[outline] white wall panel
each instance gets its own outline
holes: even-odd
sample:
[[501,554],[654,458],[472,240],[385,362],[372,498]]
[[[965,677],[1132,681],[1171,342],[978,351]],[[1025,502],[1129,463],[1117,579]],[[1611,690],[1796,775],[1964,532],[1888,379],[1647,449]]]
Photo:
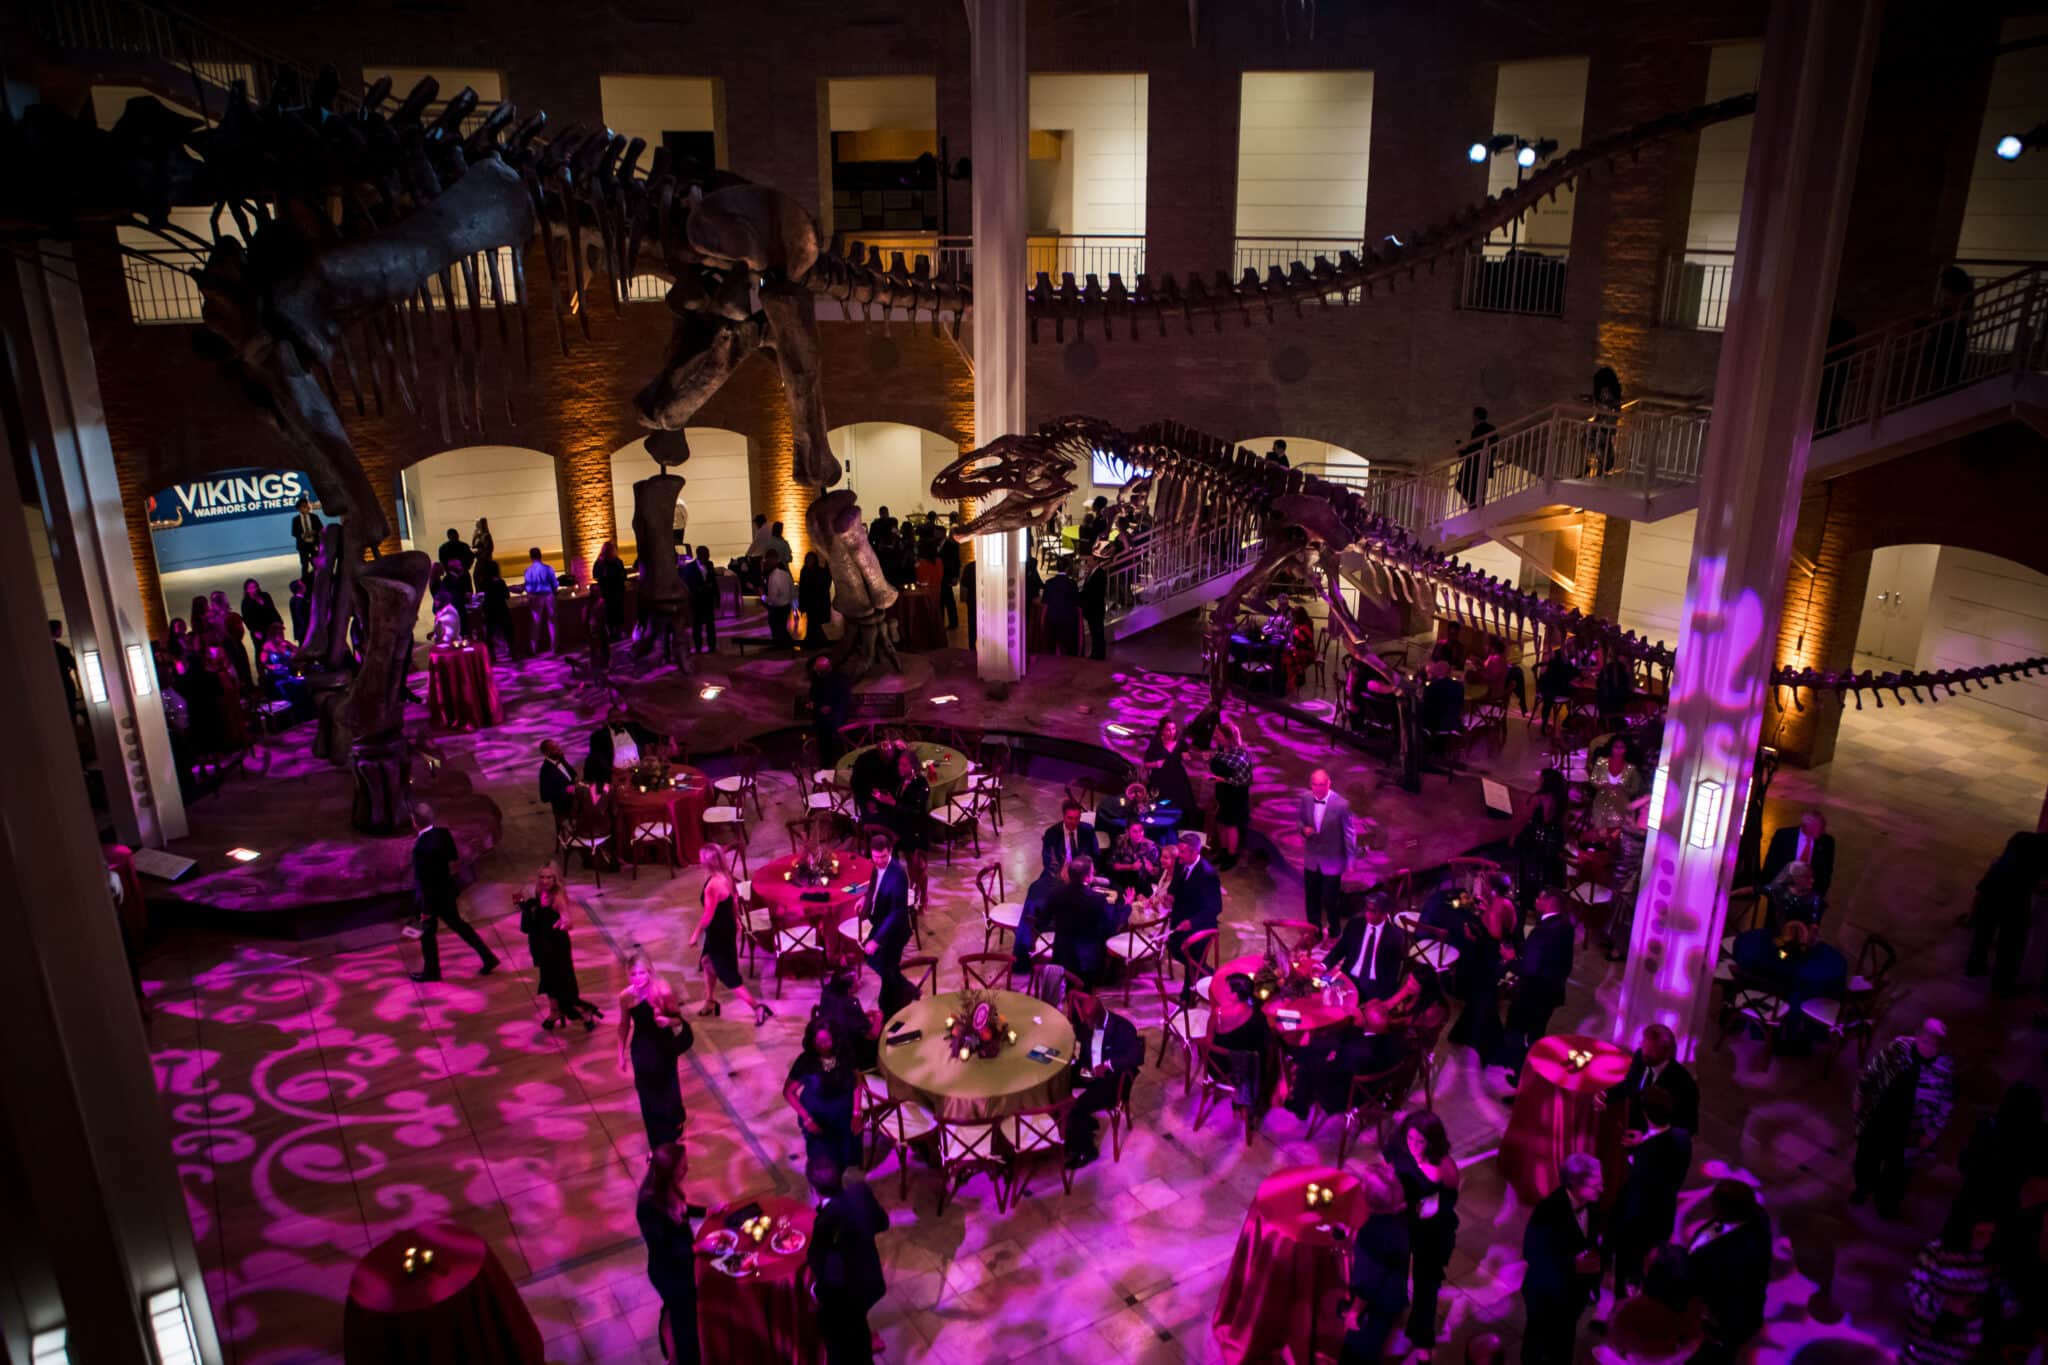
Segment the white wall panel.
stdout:
[[[2000,56],[1995,62],[1983,129],[1976,146],[1976,158],[1957,251],[1959,258],[2040,260],[2048,257],[2048,152],[2036,150],[2008,163],[1993,154],[1998,139],[2005,134],[2022,134],[2048,120],[2048,48],[2039,47]],[[2037,16],[2007,20],[2001,36],[2008,42],[2048,35],[2048,18]],[[1980,279],[2000,272],[1978,272]]]
[[1033,230],[1073,234],[1142,235],[1145,231],[1145,197],[1147,168],[1148,76],[1141,74],[1048,74],[1029,77],[1029,128],[1062,133],[1062,155],[1046,221],[1031,223]]
[[1690,564],[1697,513],[1689,511],[1655,522],[1634,522],[1630,527],[1618,621],[1624,627],[1649,638],[1675,645]]
[[828,129],[832,132],[868,131],[886,129],[928,130],[936,127],[936,79],[924,76],[891,76],[867,78],[832,78],[827,83]]
[[[1700,135],[1686,245],[1689,250],[1732,251],[1735,245],[1754,117],[1745,117],[1705,128]],[[1757,89],[1761,58],[1761,42],[1717,44],[1710,54],[1706,98],[1707,102]]]
[[[1582,143],[1585,96],[1589,63],[1586,57],[1505,63],[1498,68],[1494,127],[1474,133],[1475,140],[1485,133],[1514,134],[1528,140],[1555,139],[1559,156]],[[1523,244],[1562,247],[1569,245],[1575,192],[1568,188],[1544,202],[1522,221],[1518,240]],[[1518,178],[1513,154],[1504,152],[1489,161],[1488,192],[1497,195],[1513,188]],[[1507,242],[1508,234],[1502,230],[1493,240]]]
[[550,558],[559,559],[563,548],[554,459],[540,451],[506,446],[476,446],[445,452],[409,467],[404,474],[408,497],[420,511],[412,528],[412,546],[432,553],[444,540],[447,528],[456,528],[466,543],[478,516],[489,518],[499,563],[509,574],[525,563],[529,547],[537,546]]
[[[726,429],[691,427],[684,430],[690,445],[690,459],[674,470],[685,479],[682,498],[688,509],[687,533],[690,545],[709,545],[715,562],[722,564],[745,551],[751,539],[751,507],[747,437]],[[612,481],[620,552],[630,561],[636,552],[633,528],[633,483],[659,472],[656,463],[646,454],[644,438],[622,448],[612,456]]]
[[716,132],[716,80],[704,77],[629,75],[600,75],[601,110],[607,126],[628,138],[641,137],[648,143],[640,164],[649,166],[654,149],[662,145],[663,132]]
[[1245,72],[1240,91],[1236,232],[1239,237],[1332,238],[1356,241],[1362,237],[1368,181],[1373,79],[1370,71],[1329,71],[1321,72]]
[[[1918,667],[1929,670],[1966,668],[2048,655],[2048,577],[2013,562],[1970,550],[1943,546],[1936,569],[1926,623],[1921,638]],[[2048,721],[2048,679],[2037,677],[2006,681],[1986,692],[1973,688],[1966,701],[1960,692],[1952,701],[2002,713],[2002,719]]]

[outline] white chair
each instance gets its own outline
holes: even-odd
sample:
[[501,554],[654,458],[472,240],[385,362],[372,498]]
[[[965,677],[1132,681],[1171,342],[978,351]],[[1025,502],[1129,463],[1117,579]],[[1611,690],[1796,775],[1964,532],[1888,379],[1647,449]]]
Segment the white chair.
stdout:
[[[1065,1149],[1065,1127],[1074,1102],[1070,1099],[1043,1109],[1027,1110],[1002,1120],[1003,1135],[1009,1147],[1008,1190],[999,1196],[1001,1204],[1013,1207],[1028,1183],[1024,1178],[1027,1157],[1044,1152],[1063,1154]],[[1073,1168],[1062,1162],[1062,1183],[1066,1192],[1071,1194],[1073,1186]]]
[[787,959],[797,956],[820,955],[823,950],[819,925],[813,921],[802,921],[789,928],[776,931],[774,938],[776,977],[775,995],[781,999],[785,971],[784,964]]
[[1447,942],[1430,939],[1417,939],[1411,945],[1410,954],[1414,959],[1425,963],[1440,975],[1447,972],[1455,965],[1460,956],[1460,949]]
[[[885,1084],[881,1084],[881,1096],[878,1100],[872,1084],[869,1090],[870,1141],[869,1171],[872,1176],[878,1157],[881,1142],[887,1141],[894,1147],[898,1162],[900,1181],[899,1198],[907,1202],[911,1145],[930,1139],[939,1127],[938,1118],[922,1105],[909,1101],[898,1101],[889,1096]],[[882,1083],[880,1077],[864,1076],[864,1082]]]
[[1166,952],[1166,925],[1168,917],[1162,915],[1146,920],[1132,922],[1127,932],[1113,936],[1107,941],[1106,951],[1123,962],[1125,970],[1124,1000],[1128,1003],[1139,963],[1148,962],[1152,965],[1152,976],[1164,989]]
[[1164,1003],[1163,1026],[1159,1055],[1154,1064],[1163,1068],[1165,1058],[1170,1047],[1178,1046],[1187,1064],[1187,1076],[1184,1086],[1184,1093],[1191,1091],[1200,1042],[1210,1031],[1212,1012],[1205,992],[1193,1000],[1185,999],[1167,989],[1162,989],[1161,994]]
[[940,1118],[938,1122],[939,1153],[942,1183],[938,1212],[942,1215],[947,1198],[977,1173],[988,1175],[995,1187],[999,1211],[1005,1207],[1004,1181],[1007,1164],[997,1147],[998,1128],[995,1123],[958,1123]]

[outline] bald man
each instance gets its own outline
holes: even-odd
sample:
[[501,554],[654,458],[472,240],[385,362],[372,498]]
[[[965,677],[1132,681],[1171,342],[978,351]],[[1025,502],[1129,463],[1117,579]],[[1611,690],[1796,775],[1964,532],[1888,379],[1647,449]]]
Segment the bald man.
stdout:
[[1321,767],[1311,774],[1309,791],[1300,796],[1298,810],[1300,832],[1303,840],[1304,917],[1319,929],[1334,928],[1341,913],[1341,877],[1351,861],[1355,841],[1350,808],[1342,795],[1335,792],[1329,772]]

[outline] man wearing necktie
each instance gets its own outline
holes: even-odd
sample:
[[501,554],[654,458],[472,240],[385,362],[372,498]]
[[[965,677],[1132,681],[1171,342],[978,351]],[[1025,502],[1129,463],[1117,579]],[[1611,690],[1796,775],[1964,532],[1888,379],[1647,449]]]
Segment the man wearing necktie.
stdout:
[[1754,1187],[1733,1177],[1717,1180],[1708,1198],[1708,1221],[1682,1240],[1687,1250],[1687,1280],[1702,1301],[1706,1342],[1695,1359],[1719,1365],[1735,1360],[1742,1347],[1762,1329],[1773,1257],[1773,1239],[1769,1216],[1760,1205]]
[[1389,919],[1390,902],[1382,892],[1369,895],[1361,912],[1348,923],[1323,961],[1326,970],[1344,972],[1357,986],[1360,1003],[1391,998],[1404,978],[1409,944],[1405,931]]
[[415,982],[435,982],[441,979],[437,932],[444,922],[477,953],[481,963],[478,975],[489,975],[497,969],[501,961],[459,913],[457,872],[458,848],[449,830],[436,826],[432,807],[426,803],[414,801],[411,814],[417,831],[412,857],[419,908],[424,920],[421,939],[424,970],[411,974]]
[[1043,871],[1059,874],[1074,858],[1084,856],[1099,862],[1101,853],[1094,825],[1082,822],[1082,808],[1079,802],[1070,798],[1063,803],[1061,821],[1045,831],[1042,841]]
[[1344,797],[1334,791],[1330,774],[1320,767],[1311,774],[1309,790],[1299,800],[1299,826],[1304,843],[1303,864],[1305,918],[1320,930],[1327,924],[1334,930],[1340,912],[1342,875],[1351,860],[1354,844],[1351,811]]
[[1533,1208],[1522,1240],[1525,1269],[1521,1289],[1526,1323],[1521,1354],[1522,1365],[1570,1365],[1578,1321],[1598,1290],[1602,1268],[1592,1227],[1593,1211],[1605,1189],[1599,1160],[1588,1153],[1575,1153],[1564,1158],[1558,1187]]
[[869,845],[875,869],[868,887],[864,915],[870,926],[870,940],[863,946],[870,964],[880,979],[879,1009],[885,1021],[913,1000],[915,993],[901,972],[902,955],[911,937],[907,873],[894,856],[894,841],[888,835],[877,835]]
[[1836,849],[1834,837],[1826,831],[1826,816],[1820,810],[1809,810],[1802,816],[1798,826],[1779,829],[1771,838],[1759,882],[1759,886],[1769,886],[1792,862],[1804,863],[1811,869],[1814,894],[1825,900],[1832,882]]
[[300,564],[301,576],[310,586],[313,579],[314,561],[320,544],[321,520],[312,510],[309,499],[301,498],[297,502],[293,530],[293,537]]
[[1641,1111],[1641,1095],[1652,1086],[1669,1093],[1673,1106],[1672,1126],[1696,1135],[1699,1127],[1699,1091],[1697,1082],[1675,1058],[1676,1042],[1674,1033],[1664,1025],[1655,1023],[1645,1026],[1624,1080],[1605,1093],[1605,1104],[1625,1106],[1623,1129],[1641,1131],[1647,1127]]

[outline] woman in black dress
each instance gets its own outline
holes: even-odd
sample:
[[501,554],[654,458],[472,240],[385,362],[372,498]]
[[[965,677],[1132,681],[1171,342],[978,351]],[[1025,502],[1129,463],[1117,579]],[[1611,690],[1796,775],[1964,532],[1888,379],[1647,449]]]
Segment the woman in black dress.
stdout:
[[520,901],[520,930],[526,935],[539,978],[538,991],[552,1002],[552,1012],[543,1022],[543,1028],[551,1031],[579,1018],[591,1032],[603,1018],[601,1009],[581,997],[572,956],[569,932],[573,904],[553,864],[545,864],[537,871],[532,891]]
[[1532,911],[1536,894],[1542,889],[1562,887],[1564,868],[1563,860],[1569,799],[1566,781],[1561,770],[1546,767],[1539,782],[1539,788],[1528,807],[1524,824],[1514,837],[1512,845],[1516,857],[1515,896],[1519,918],[1526,923]]
[[613,542],[606,540],[592,569],[592,577],[604,603],[605,624],[609,635],[615,638],[623,633],[625,622],[626,584],[626,567]]
[[474,563],[491,563],[495,568],[494,537],[488,525],[487,518],[476,518],[470,543]]
[[832,576],[818,551],[808,551],[797,582],[797,604],[804,617],[804,632],[801,643],[805,650],[821,649],[828,644],[827,627],[831,616]]
[[683,1186],[690,1170],[685,1143],[678,1141],[656,1148],[637,1198],[636,1219],[648,1253],[648,1277],[663,1304],[662,1345],[670,1365],[696,1365],[701,1360],[697,1324],[693,1215],[703,1210],[688,1203]]
[[1461,1178],[1442,1121],[1431,1111],[1417,1111],[1404,1117],[1387,1139],[1383,1149],[1406,1197],[1409,1238],[1412,1259],[1410,1309],[1405,1333],[1414,1348],[1428,1352],[1436,1338],[1436,1312],[1438,1296],[1455,1243],[1459,1223],[1456,1206]]
[[1183,823],[1190,821],[1195,811],[1192,785],[1184,765],[1186,743],[1175,720],[1168,716],[1162,719],[1144,754],[1143,762],[1149,774],[1150,789],[1157,798],[1176,807]]
[[1482,1065],[1493,1065],[1502,1054],[1503,1028],[1498,1005],[1504,946],[1515,941],[1520,926],[1513,904],[1506,896],[1491,895],[1468,920],[1458,968],[1466,998],[1465,1008],[1450,1031],[1450,1041],[1471,1046]]
[[700,916],[689,943],[701,946],[701,963],[705,987],[705,1001],[698,1011],[699,1016],[714,1016],[723,1012],[716,993],[719,984],[734,992],[742,1003],[753,1011],[757,1027],[774,1013],[756,999],[743,984],[738,958],[738,921],[735,883],[723,869],[713,871],[703,887]]
[[1225,719],[1215,725],[1216,748],[1211,760],[1211,771],[1214,776],[1218,851],[1217,866],[1225,871],[1236,865],[1250,816],[1250,789],[1255,773],[1255,764],[1236,723]]
[[668,983],[655,976],[644,953],[636,952],[630,962],[628,988],[620,995],[619,1071],[632,1075],[652,1153],[680,1139],[686,1120],[677,1063],[693,1042],[692,1032]]

